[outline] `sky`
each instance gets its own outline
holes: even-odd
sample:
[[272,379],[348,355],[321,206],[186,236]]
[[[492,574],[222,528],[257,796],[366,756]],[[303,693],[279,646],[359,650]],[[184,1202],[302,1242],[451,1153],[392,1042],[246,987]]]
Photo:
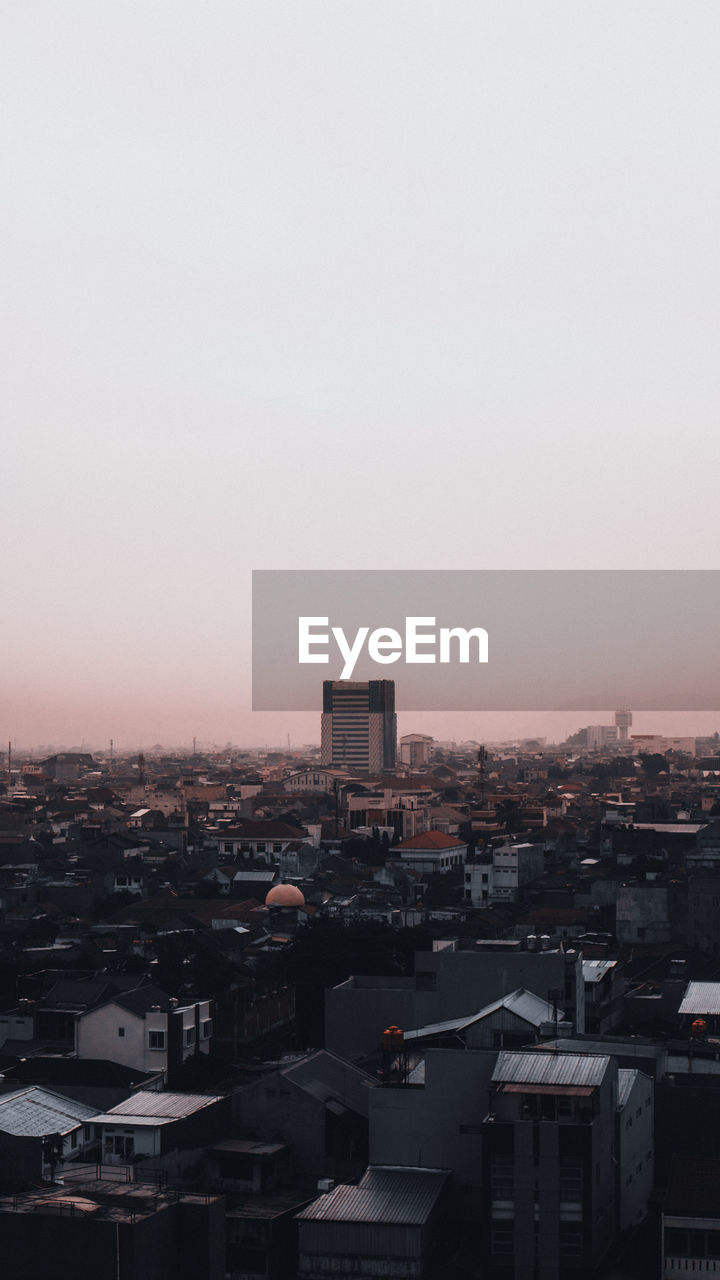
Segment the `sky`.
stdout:
[[[715,162],[719,119],[720,10],[714,2],[531,0],[158,0],[28,0],[3,10],[0,46],[0,125],[6,177],[0,206],[2,366],[0,481],[0,739],[37,743],[268,742],[317,740],[317,717],[250,712],[250,574],[256,568],[716,568],[716,480],[719,458],[720,170]],[[416,714],[404,727],[460,737],[519,732],[517,719],[430,718],[420,725]],[[561,735],[583,721],[574,716],[543,722]],[[682,732],[678,714],[658,726]]]

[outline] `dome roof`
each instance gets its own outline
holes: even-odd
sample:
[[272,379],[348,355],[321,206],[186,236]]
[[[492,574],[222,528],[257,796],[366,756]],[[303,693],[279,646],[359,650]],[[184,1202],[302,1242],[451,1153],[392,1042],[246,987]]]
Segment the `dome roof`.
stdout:
[[266,896],[265,901],[265,906],[292,907],[299,907],[305,905],[305,899],[303,894],[296,886],[289,884],[279,884],[272,887]]

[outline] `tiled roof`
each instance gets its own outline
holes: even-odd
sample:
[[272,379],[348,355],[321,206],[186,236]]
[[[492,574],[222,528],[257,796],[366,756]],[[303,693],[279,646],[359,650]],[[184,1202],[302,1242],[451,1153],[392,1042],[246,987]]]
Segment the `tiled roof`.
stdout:
[[467,842],[442,832],[432,830],[406,839],[399,843],[395,848],[400,851],[456,849],[467,847]]

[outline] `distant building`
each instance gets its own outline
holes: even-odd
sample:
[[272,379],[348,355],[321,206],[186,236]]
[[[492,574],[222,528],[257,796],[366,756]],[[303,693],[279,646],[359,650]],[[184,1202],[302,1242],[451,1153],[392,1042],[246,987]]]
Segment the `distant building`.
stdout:
[[616,745],[618,741],[618,730],[616,726],[600,725],[591,725],[586,727],[586,744],[589,750],[604,750]]
[[323,685],[323,710],[321,720],[321,765],[353,770],[363,773],[381,773],[395,768],[397,732],[395,709],[395,681],[371,681],[367,682],[325,681]]
[[402,841],[393,851],[411,869],[423,875],[428,875],[436,873],[445,874],[464,865],[469,845],[456,837],[437,831],[426,831]]
[[67,752],[51,756],[41,762],[43,771],[56,782],[71,782],[75,781],[88,771],[96,767],[92,754],[87,753]]
[[431,736],[416,733],[403,736],[400,740],[400,762],[413,769],[425,767],[431,759],[434,740]]
[[544,870],[544,853],[542,845],[527,843],[514,844],[506,843],[492,848],[492,880],[490,886],[491,901],[515,903],[521,895],[523,889],[542,877]]
[[620,745],[627,746],[629,741],[629,729],[632,725],[633,721],[633,716],[631,711],[625,710],[615,710],[614,721],[617,731],[617,738]]

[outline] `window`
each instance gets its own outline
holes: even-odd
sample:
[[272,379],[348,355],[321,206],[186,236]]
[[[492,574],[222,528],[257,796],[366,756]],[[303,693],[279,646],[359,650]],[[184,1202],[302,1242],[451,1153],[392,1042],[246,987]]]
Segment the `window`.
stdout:
[[76,1129],[71,1135],[71,1146],[74,1150],[77,1146],[78,1142],[78,1133]]
[[559,1197],[561,1202],[570,1203],[577,1203],[582,1201],[583,1181],[583,1175],[582,1160],[570,1157],[561,1159],[559,1174]]
[[256,845],[256,851],[259,853],[264,853],[266,850],[266,841],[258,841]]
[[578,1259],[582,1257],[583,1249],[583,1238],[582,1227],[574,1223],[559,1222],[559,1253],[561,1259]]
[[124,1037],[125,1035],[125,1030],[124,1026],[118,1026],[118,1036],[120,1037]]
[[512,1200],[514,1196],[513,1163],[511,1157],[496,1156],[493,1161],[491,1175],[491,1191],[493,1200]]
[[104,1151],[105,1155],[115,1156],[126,1160],[134,1158],[134,1136],[120,1133],[116,1134],[112,1131],[105,1133],[104,1146]]
[[196,1041],[196,1032],[195,1027],[189,1027],[185,1029],[185,1041],[186,1045],[194,1045]]
[[491,1245],[492,1253],[506,1255],[513,1253],[513,1231],[512,1227],[500,1226],[494,1224],[492,1228],[491,1241]]
[[213,1024],[211,1019],[207,1019],[202,1022],[202,1035],[203,1039],[207,1039],[211,1037]]
[[165,1032],[162,1030],[149,1030],[149,1048],[152,1050],[164,1050],[165,1046]]

